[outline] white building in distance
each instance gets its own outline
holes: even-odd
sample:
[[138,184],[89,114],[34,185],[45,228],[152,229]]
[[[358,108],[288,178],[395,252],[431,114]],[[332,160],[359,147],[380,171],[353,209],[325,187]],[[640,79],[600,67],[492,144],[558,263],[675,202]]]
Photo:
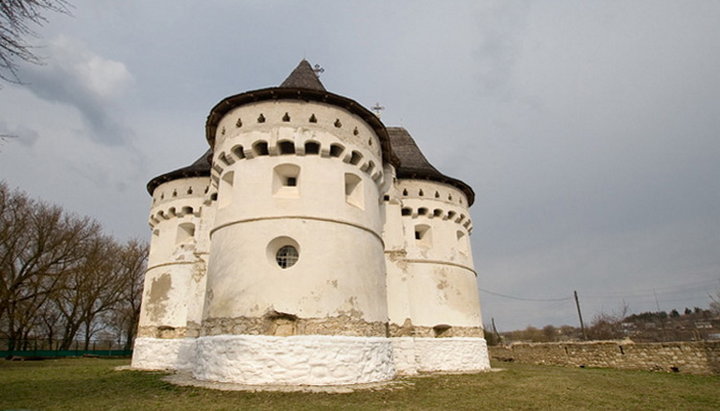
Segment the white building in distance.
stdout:
[[241,93],[226,98],[212,108],[205,124],[209,151],[191,165],[154,178],[147,185],[152,198],[150,221],[152,236],[139,328],[131,364],[138,369],[173,369],[191,372],[196,379],[247,384],[331,385],[376,382],[418,372],[486,370],[489,366],[469,237],[473,226],[468,211],[474,200],[474,191],[462,181],[445,176],[429,164],[405,128],[386,127],[375,114],[351,99],[327,91],[305,59],[280,86]]

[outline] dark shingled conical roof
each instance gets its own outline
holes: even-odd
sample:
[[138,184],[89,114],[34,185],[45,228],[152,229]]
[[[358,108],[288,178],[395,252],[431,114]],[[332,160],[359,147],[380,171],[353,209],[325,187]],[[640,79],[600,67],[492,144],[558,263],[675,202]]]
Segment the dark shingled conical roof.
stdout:
[[460,180],[444,175],[433,166],[430,163],[422,153],[416,143],[407,130],[401,127],[387,127],[393,152],[397,155],[400,161],[400,165],[396,168],[398,178],[415,179],[426,179],[451,185],[463,191],[467,197],[469,207],[474,201],[474,192],[470,186]]
[[323,86],[315,72],[308,61],[303,59],[287,78],[280,86],[283,88],[299,88],[312,89],[326,91],[325,87]]
[[202,156],[189,166],[178,169],[161,175],[154,178],[148,182],[147,187],[148,192],[152,195],[154,190],[161,184],[170,181],[182,178],[210,176],[212,152],[211,150],[207,150]]

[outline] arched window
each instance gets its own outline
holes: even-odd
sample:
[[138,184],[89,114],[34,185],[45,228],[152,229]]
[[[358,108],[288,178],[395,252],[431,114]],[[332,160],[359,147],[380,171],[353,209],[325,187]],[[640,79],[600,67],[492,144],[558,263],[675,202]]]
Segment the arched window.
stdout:
[[286,155],[295,154],[295,146],[294,142],[290,141],[280,141],[282,142],[278,142],[278,146],[280,154],[282,155]]
[[331,144],[330,149],[330,156],[339,158],[341,156],[345,149],[342,145],[336,144]]
[[253,144],[253,150],[256,156],[262,156],[267,155],[269,154],[268,147],[268,143],[265,141],[261,140]]
[[235,156],[236,158],[241,159],[245,158],[244,150],[242,145],[236,145],[238,146],[234,146],[231,151]]
[[309,141],[305,142],[305,154],[308,155],[315,155],[319,154],[320,150],[320,145],[318,142],[312,141]]
[[350,162],[350,164],[356,165],[359,164],[363,157],[363,156],[360,152],[356,151],[352,151]]

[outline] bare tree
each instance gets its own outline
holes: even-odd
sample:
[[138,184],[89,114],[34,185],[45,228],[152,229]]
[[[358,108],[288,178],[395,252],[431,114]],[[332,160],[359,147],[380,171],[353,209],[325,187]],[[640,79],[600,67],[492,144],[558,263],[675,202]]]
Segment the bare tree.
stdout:
[[720,315],[720,290],[716,291],[715,295],[709,295],[711,301],[709,305],[711,311],[717,315]]
[[622,327],[622,323],[629,313],[629,305],[623,301],[618,310],[615,310],[611,313],[601,312],[595,315],[591,324],[588,330],[588,335],[591,339],[598,340],[607,340],[624,338],[625,335]]
[[37,36],[33,28],[41,26],[48,21],[44,13],[51,12],[69,14],[70,4],[65,0],[1,0],[0,5],[0,79],[11,82],[19,83],[18,70],[18,60],[36,64],[40,63],[40,60],[34,52],[33,48],[25,38]]
[[144,277],[149,249],[147,243],[132,240],[127,243],[123,247],[119,261],[118,276],[123,280],[123,286],[118,305],[113,312],[113,319],[118,329],[125,337],[125,350],[130,350],[137,332],[137,327],[139,319]]
[[13,349],[15,341],[26,336],[35,323],[38,312],[57,289],[67,274],[83,260],[82,250],[99,235],[100,227],[95,221],[65,213],[62,208],[31,200],[24,193],[17,191],[11,192],[4,183],[0,183],[0,316],[4,317],[5,331],[9,340],[9,349]]

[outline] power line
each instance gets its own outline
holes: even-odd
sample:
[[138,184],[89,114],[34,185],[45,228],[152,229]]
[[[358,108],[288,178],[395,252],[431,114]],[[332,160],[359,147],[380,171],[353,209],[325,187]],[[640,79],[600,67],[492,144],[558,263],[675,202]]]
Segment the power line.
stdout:
[[626,292],[611,291],[604,295],[585,295],[586,298],[597,298],[601,299],[606,298],[626,298],[649,297],[653,297],[657,294],[663,295],[694,291],[706,291],[713,283],[717,283],[717,280],[706,280],[706,281],[691,283],[680,285],[661,287],[655,289],[637,290],[629,290]]
[[506,298],[523,301],[544,302],[551,302],[568,301],[573,299],[573,297],[560,298],[544,299],[532,298],[518,297],[500,293],[493,291],[481,288],[479,290],[489,294],[501,297]]

